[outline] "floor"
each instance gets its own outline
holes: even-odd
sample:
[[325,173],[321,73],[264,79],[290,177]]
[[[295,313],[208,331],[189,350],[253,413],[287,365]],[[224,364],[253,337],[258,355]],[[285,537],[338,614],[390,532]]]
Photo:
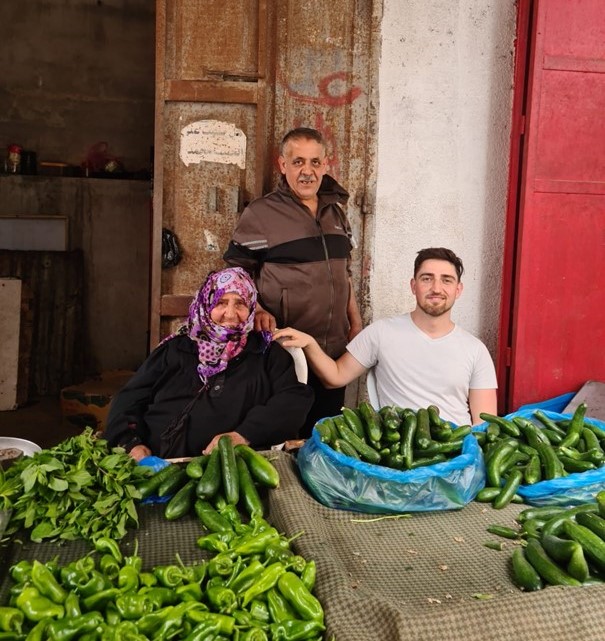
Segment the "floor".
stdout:
[[0,436],[21,438],[35,443],[44,449],[51,447],[64,440],[81,432],[82,427],[70,423],[63,418],[59,398],[46,397],[37,400],[31,401],[15,410],[9,411],[0,411]]

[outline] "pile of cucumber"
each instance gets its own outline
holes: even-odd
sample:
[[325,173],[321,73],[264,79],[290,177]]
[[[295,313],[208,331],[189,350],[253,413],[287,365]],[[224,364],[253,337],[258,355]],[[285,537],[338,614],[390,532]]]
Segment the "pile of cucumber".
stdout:
[[231,439],[227,436],[222,436],[211,454],[194,458],[185,465],[171,464],[163,468],[137,486],[143,499],[156,495],[160,497],[171,497],[165,506],[164,515],[167,520],[175,520],[193,512],[196,502],[214,500],[219,498],[228,504],[241,507],[250,517],[263,515],[264,510],[258,487],[276,488],[279,484],[279,473],[270,461],[260,453],[243,444],[233,446]]
[[527,591],[537,590],[547,585],[577,586],[603,582],[605,578],[605,491],[600,491],[596,496],[596,502],[582,504],[572,508],[549,506],[528,508],[518,515],[519,529],[502,526],[490,526],[487,531],[516,541],[519,545],[514,549],[511,559],[512,579],[518,587]]
[[543,480],[552,480],[574,473],[597,469],[605,463],[605,431],[585,420],[586,404],[582,402],[569,420],[552,420],[540,410],[535,410],[530,418],[514,416],[511,420],[485,413],[479,415],[487,424],[486,432],[474,432],[483,450],[486,467],[486,487],[477,494],[477,501],[490,502],[494,508],[501,509],[513,500],[524,502],[516,493],[520,485],[531,485]]
[[362,401],[357,408],[342,407],[342,415],[323,419],[314,426],[320,440],[341,454],[370,463],[401,470],[409,470],[445,461],[460,454],[464,437],[472,432],[469,425],[456,427],[439,416],[439,408],[434,405],[416,410],[390,405],[377,411],[366,401]]

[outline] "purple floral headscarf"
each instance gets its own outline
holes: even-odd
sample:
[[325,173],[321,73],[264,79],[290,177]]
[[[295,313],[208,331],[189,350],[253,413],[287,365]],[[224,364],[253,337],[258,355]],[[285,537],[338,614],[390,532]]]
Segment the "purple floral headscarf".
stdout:
[[[191,303],[187,323],[169,338],[179,335],[187,335],[197,344],[199,360],[197,368],[200,378],[205,386],[210,377],[225,370],[230,360],[242,352],[247,342],[249,333],[253,330],[257,296],[257,291],[254,283],[246,271],[238,266],[210,273]],[[210,313],[226,293],[235,293],[242,297],[250,311],[248,318],[235,328],[221,326],[212,321]],[[270,332],[263,332],[264,348],[271,342]]]

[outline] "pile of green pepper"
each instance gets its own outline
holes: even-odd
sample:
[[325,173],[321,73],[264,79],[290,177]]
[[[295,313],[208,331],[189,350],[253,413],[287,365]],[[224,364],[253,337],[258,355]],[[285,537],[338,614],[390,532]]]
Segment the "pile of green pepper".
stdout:
[[62,567],[56,560],[45,563],[23,560],[9,568],[13,583],[8,604],[0,609],[0,640],[29,641],[134,641],[180,639],[188,641],[299,641],[321,639],[325,629],[323,607],[312,593],[315,581],[315,563],[293,553],[288,540],[258,514],[245,524],[233,505],[223,504],[220,511],[208,504],[195,507],[209,531],[197,541],[199,546],[213,555],[186,566],[177,554],[175,563],[144,570],[142,558],[135,552],[130,556],[124,556],[115,540],[103,536],[94,542],[95,551]]

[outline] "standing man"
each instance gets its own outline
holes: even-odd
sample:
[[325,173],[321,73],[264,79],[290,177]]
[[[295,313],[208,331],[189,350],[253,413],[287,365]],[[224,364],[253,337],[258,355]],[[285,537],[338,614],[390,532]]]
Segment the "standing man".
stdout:
[[451,321],[451,308],[464,289],[461,280],[463,263],[451,250],[444,248],[429,248],[419,251],[414,264],[414,276],[409,284],[416,299],[416,308],[409,314],[375,321],[364,329],[347,347],[347,351],[337,361],[325,354],[313,338],[290,328],[279,330],[273,336],[285,346],[297,346],[303,348],[311,366],[326,386],[338,387],[346,384],[375,367],[378,398],[380,407],[391,404],[416,409],[433,404],[438,406],[442,417],[459,425],[481,423],[480,412],[497,413],[497,381],[493,362],[485,345],[478,339]]
[[[287,133],[280,144],[279,166],[282,177],[276,190],[250,203],[242,213],[224,258],[229,265],[244,267],[254,276],[259,293],[254,329],[274,331],[277,327],[292,326],[311,335],[329,356],[337,358],[344,354],[347,343],[361,330],[361,319],[351,282],[350,260],[353,243],[351,229],[341,205],[347,204],[348,194],[327,172],[326,148],[321,133],[311,128],[296,128]],[[317,419],[338,414],[344,402],[345,384],[327,390],[311,371],[308,381],[315,391],[315,402],[300,433],[301,438],[308,438]]]

